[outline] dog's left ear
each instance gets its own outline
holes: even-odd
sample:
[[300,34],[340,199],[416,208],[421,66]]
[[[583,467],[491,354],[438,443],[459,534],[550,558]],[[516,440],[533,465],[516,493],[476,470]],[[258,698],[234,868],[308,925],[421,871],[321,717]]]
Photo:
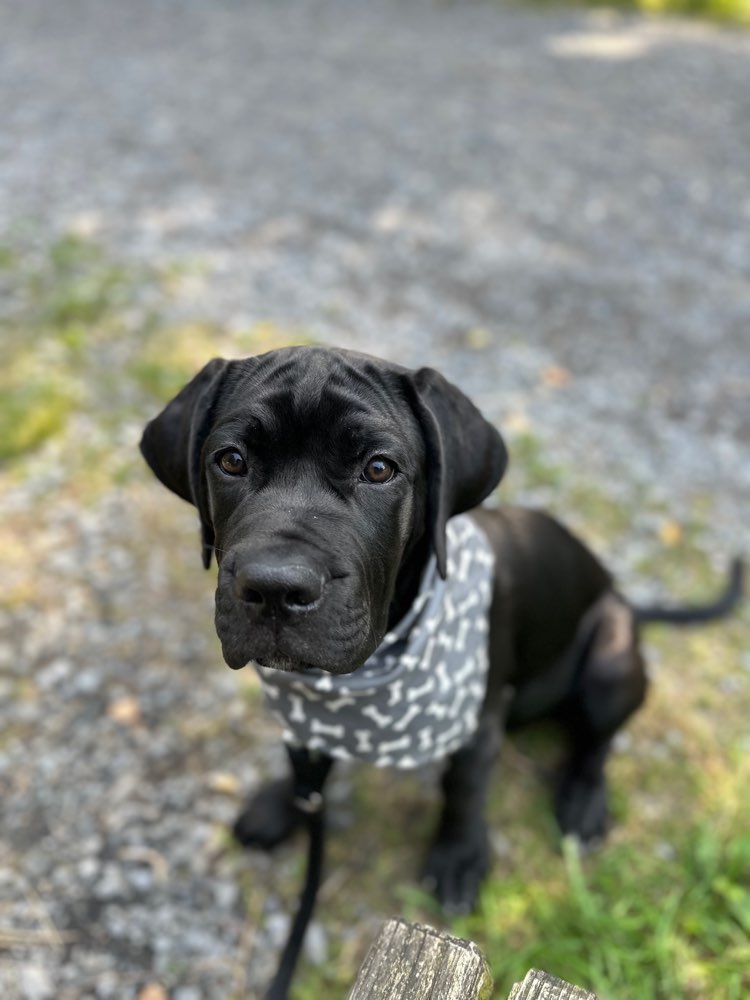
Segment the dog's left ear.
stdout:
[[498,484],[505,472],[508,461],[507,449],[500,434],[460,390],[431,368],[421,368],[409,378],[413,394],[411,402],[424,437],[427,481],[427,525],[431,535],[440,574],[445,579],[447,566],[445,525],[449,518],[477,506]]
[[172,491],[195,506],[199,512],[201,524],[203,566],[209,569],[214,540],[214,532],[202,479],[201,452],[211,427],[215,403],[219,389],[229,365],[228,361],[218,358],[209,362],[145,428],[140,444],[141,451],[146,461],[159,480]]

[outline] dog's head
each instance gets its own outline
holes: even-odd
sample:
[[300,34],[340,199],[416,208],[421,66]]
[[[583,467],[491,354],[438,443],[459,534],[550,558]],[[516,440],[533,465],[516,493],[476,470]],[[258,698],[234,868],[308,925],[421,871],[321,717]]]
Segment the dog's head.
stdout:
[[152,470],[167,487],[196,506],[200,514],[204,565],[208,568],[213,550],[220,566],[216,596],[216,626],[227,664],[236,669],[251,661],[282,669],[320,668],[333,673],[348,673],[363,664],[407,608],[430,548],[434,550],[441,575],[446,573],[445,528],[447,519],[480,503],[499,482],[508,460],[501,437],[459,390],[430,368],[411,371],[374,358],[345,351],[298,346],[239,361],[212,360],[145,429],[140,449]]

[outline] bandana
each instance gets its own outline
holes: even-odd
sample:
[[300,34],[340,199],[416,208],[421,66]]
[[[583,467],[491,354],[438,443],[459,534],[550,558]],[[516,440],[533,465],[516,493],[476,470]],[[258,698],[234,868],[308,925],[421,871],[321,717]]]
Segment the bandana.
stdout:
[[485,693],[488,664],[488,611],[492,595],[494,556],[485,535],[468,516],[451,518],[447,526],[447,580],[440,579],[434,556],[424,571],[418,595],[409,611],[366,662],[350,675],[335,675],[315,669],[299,674],[256,666],[268,706],[282,724],[286,743],[324,752],[335,759],[361,759],[382,767],[413,768],[448,756],[470,740],[476,729]]

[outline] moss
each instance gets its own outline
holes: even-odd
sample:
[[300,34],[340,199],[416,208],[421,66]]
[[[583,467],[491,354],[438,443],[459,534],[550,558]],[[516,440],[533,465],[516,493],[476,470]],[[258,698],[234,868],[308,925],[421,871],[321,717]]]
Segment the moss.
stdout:
[[62,329],[80,324],[89,325],[100,322],[126,302],[130,294],[130,280],[124,269],[112,263],[104,250],[92,241],[67,233],[50,246],[46,264],[32,272],[29,277],[29,287],[39,316],[46,325]]
[[52,376],[21,374],[15,377],[6,372],[0,378],[0,463],[26,454],[63,431],[77,401],[75,388]]
[[[616,8],[626,11],[639,11],[645,14],[686,16],[700,18],[744,26],[750,25],[750,0],[620,0],[614,4],[607,0],[584,0],[584,6],[609,9]],[[545,6],[572,6],[572,0],[536,0],[536,3]]]
[[10,271],[14,270],[17,264],[18,255],[14,250],[6,246],[0,246],[0,271]]
[[549,461],[541,441],[536,435],[530,432],[524,432],[512,438],[509,444],[512,462],[511,467],[511,474],[517,473],[516,480],[516,488],[521,481],[526,488],[560,486],[565,477],[565,470],[560,464]]
[[712,20],[732,22],[742,25],[750,25],[750,2],[746,0],[635,0],[632,4],[626,2],[625,7],[631,6],[650,14],[672,14],[705,17]]
[[83,416],[84,439],[64,444],[66,469],[80,499],[85,494],[93,496],[112,482],[128,483],[137,464],[136,452],[113,459],[119,449],[112,446],[125,422],[144,422],[156,403],[168,401],[211,357],[244,355],[311,340],[303,332],[267,322],[236,332],[212,323],[164,324],[154,307],[167,278],[137,265],[123,266],[94,241],[70,233],[53,242],[45,251],[0,249],[0,277],[13,291],[12,307],[0,322],[5,351],[3,372],[0,376],[0,459],[15,476],[34,472],[27,458],[52,438],[64,439],[72,417]]
[[269,323],[262,323],[238,332],[231,332],[214,324],[190,323],[157,328],[147,339],[129,365],[128,372],[142,391],[162,401],[172,398],[195,373],[212,358],[218,356],[241,356],[257,354],[293,344],[310,343],[310,339],[300,332]]

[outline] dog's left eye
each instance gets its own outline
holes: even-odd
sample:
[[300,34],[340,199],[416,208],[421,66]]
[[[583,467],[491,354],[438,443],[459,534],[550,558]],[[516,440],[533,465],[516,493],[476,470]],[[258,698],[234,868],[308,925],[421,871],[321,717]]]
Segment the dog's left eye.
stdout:
[[362,480],[375,484],[381,484],[389,482],[394,476],[396,472],[395,466],[382,456],[375,456],[366,466],[361,475]]
[[244,459],[240,452],[235,449],[230,449],[221,454],[218,458],[218,463],[222,471],[231,476],[239,476],[244,475],[247,471],[247,467]]

